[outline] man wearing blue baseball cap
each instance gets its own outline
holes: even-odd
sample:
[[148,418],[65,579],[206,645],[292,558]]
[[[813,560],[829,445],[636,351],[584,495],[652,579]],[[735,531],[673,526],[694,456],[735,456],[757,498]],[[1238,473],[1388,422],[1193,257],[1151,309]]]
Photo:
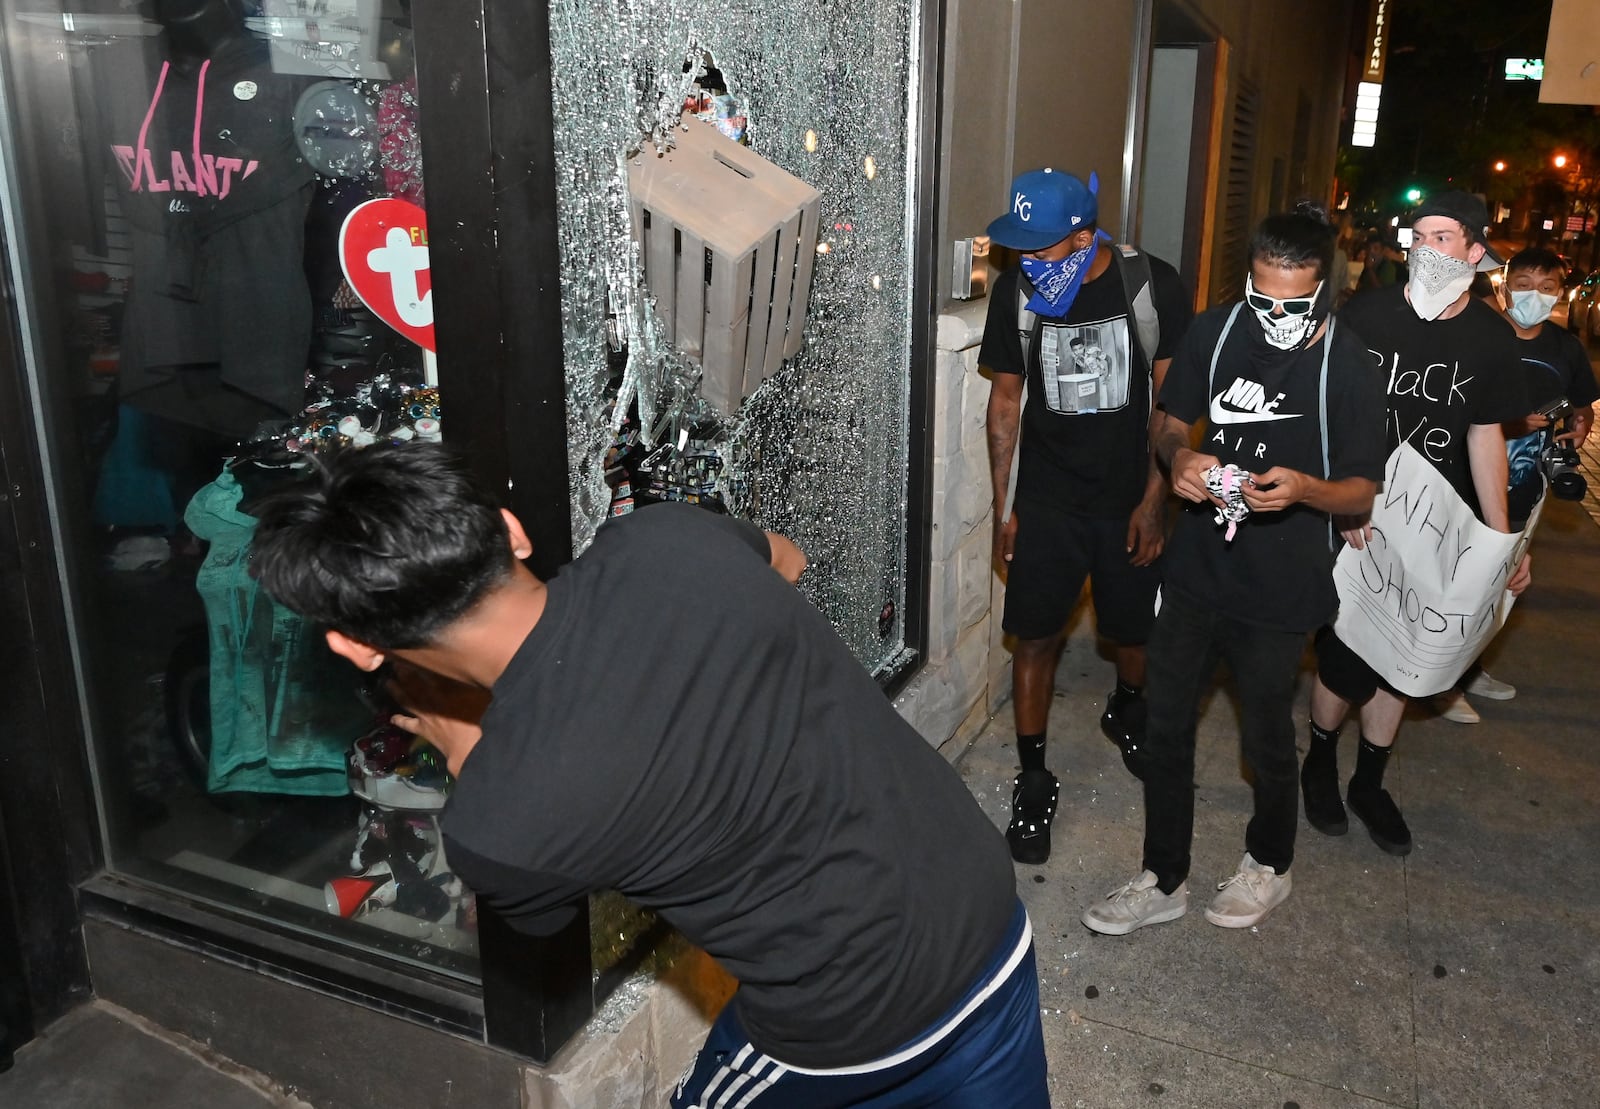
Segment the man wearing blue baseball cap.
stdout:
[[995,508],[995,555],[1008,577],[1003,629],[1016,638],[1012,682],[1021,773],[1015,781],[1008,841],[1016,861],[1037,864],[1047,860],[1060,782],[1045,766],[1046,729],[1063,630],[1087,578],[1091,582],[1098,633],[1112,645],[1118,676],[1100,723],[1136,776],[1144,724],[1144,648],[1153,620],[1165,526],[1165,483],[1149,452],[1151,403],[1191,315],[1191,303],[1174,268],[1130,246],[1115,246],[1098,227],[1097,181],[1048,168],[1021,174],[1011,185],[1007,212],[988,226],[991,242],[1020,252],[1020,261],[999,276],[992,291],[979,362],[993,374],[987,426]]

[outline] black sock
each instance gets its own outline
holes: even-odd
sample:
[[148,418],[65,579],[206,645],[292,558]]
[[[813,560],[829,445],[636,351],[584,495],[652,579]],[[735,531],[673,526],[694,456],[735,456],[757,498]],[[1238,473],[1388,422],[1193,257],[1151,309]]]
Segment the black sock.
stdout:
[[1358,744],[1357,765],[1350,783],[1351,790],[1357,792],[1374,792],[1381,789],[1386,765],[1391,753],[1391,747],[1378,747],[1363,737]]
[[1336,761],[1337,744],[1341,731],[1340,727],[1325,731],[1313,721],[1310,721],[1310,743],[1306,761]]
[[1042,733],[1033,735],[1025,735],[1018,733],[1017,738],[1017,749],[1022,771],[1045,770],[1046,735]]
[[1136,686],[1119,679],[1110,699],[1113,707],[1120,707],[1129,701],[1141,697],[1143,692],[1142,686]]

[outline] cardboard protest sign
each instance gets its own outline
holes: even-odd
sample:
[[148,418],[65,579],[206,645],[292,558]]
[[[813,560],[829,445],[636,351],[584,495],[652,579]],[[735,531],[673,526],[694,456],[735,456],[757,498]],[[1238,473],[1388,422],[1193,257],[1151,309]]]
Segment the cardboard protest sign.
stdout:
[[1417,451],[1403,442],[1388,459],[1384,486],[1377,495],[1372,514],[1373,537],[1362,551],[1347,546],[1337,559],[1334,574],[1341,605],[1334,629],[1340,638],[1394,687],[1409,696],[1425,696],[1451,688],[1505,621],[1514,599],[1504,588],[1523,556],[1542,510],[1542,500],[1521,534],[1503,534],[1483,524],[1442,475]]

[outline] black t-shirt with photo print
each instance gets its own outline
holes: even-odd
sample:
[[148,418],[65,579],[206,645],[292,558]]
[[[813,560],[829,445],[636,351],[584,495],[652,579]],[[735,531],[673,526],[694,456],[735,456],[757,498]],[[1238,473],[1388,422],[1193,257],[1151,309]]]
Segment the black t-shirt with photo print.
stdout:
[[[1203,427],[1197,450],[1257,474],[1278,465],[1324,478],[1320,384],[1325,351],[1327,355],[1328,479],[1359,477],[1381,482],[1385,464],[1383,382],[1355,333],[1338,322],[1308,349],[1291,354],[1270,353],[1253,313],[1243,305],[1223,338],[1232,305],[1200,315],[1180,344],[1159,399],[1162,408],[1178,420]],[[1164,586],[1200,604],[1217,607],[1244,622],[1280,631],[1307,632],[1329,622],[1337,608],[1328,515],[1302,503],[1279,512],[1252,513],[1241,522],[1232,541],[1226,539],[1226,525],[1216,524],[1214,505],[1185,502],[1165,554]]]
[[[1026,368],[1028,397],[1021,423],[1021,456],[1016,495],[1018,505],[1038,504],[1088,516],[1108,518],[1128,515],[1143,497],[1148,463],[1149,377],[1138,354],[1118,258],[1113,247],[1104,246],[1113,252],[1113,264],[1095,280],[1085,282],[1064,319],[1037,318]],[[998,373],[1024,373],[1018,302],[1019,267],[1012,267],[999,276],[991,292],[979,363]],[[1163,260],[1148,255],[1160,334],[1155,360],[1171,358],[1192,314],[1178,273]]]
[[1407,442],[1432,463],[1481,519],[1481,512],[1471,475],[1467,445],[1467,429],[1474,424],[1495,424],[1524,417],[1532,410],[1526,394],[1516,335],[1508,321],[1475,297],[1453,318],[1421,321],[1398,285],[1356,295],[1338,317],[1360,335],[1385,380],[1388,411],[1387,446],[1391,452],[1400,442]]

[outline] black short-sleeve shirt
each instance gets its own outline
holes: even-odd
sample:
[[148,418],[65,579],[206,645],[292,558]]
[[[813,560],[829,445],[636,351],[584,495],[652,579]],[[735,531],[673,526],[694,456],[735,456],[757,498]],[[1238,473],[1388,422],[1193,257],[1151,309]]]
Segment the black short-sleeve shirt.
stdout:
[[[1159,403],[1173,418],[1202,428],[1197,450],[1258,474],[1278,465],[1332,481],[1356,476],[1381,482],[1385,464],[1383,383],[1358,336],[1335,320],[1323,337],[1304,351],[1261,358],[1265,341],[1251,342],[1251,330],[1260,328],[1249,309],[1242,307],[1222,339],[1232,305],[1203,313],[1185,335],[1167,375]],[[1279,512],[1251,513],[1228,542],[1211,504],[1184,503],[1165,555],[1165,588],[1175,589],[1196,602],[1218,607],[1244,622],[1282,631],[1311,631],[1331,619],[1337,608],[1328,515],[1302,503]],[[1327,468],[1324,472],[1321,385],[1324,352],[1327,356]]]
[[[1600,395],[1587,352],[1577,336],[1546,323],[1533,338],[1518,341],[1528,404],[1527,416],[1564,397],[1575,407],[1589,407]],[[1550,440],[1549,432],[1541,430],[1530,434],[1508,434],[1508,509],[1513,526],[1526,520],[1543,490],[1541,457]]]
[[[1019,504],[1037,504],[1094,517],[1127,516],[1143,497],[1148,469],[1149,376],[1139,354],[1117,250],[1111,249],[1113,263],[1095,280],[1085,282],[1064,319],[1037,318],[1025,368],[1018,305],[1019,267],[1000,274],[992,290],[978,362],[996,373],[1026,374],[1028,395],[1021,426],[1021,453],[1016,496]],[[1191,311],[1179,275],[1168,263],[1147,254],[1161,338],[1152,360],[1170,359],[1189,322]]]
[[969,988],[1005,937],[1016,903],[1014,872],[1004,840],[948,763],[901,717],[822,615],[771,568],[767,537],[750,525],[683,504],[662,504],[605,523],[590,549],[549,583],[546,609],[495,687],[482,738],[464,764],[442,820],[449,860],[482,900],[524,931],[547,934],[570,918],[559,907],[585,892],[611,887],[666,919],[740,980],[737,1010],[758,1049],[795,1066],[845,1066],[881,1056],[924,1030]]
[[1388,412],[1387,444],[1391,451],[1401,442],[1408,442],[1439,470],[1473,510],[1482,516],[1470,471],[1466,432],[1473,424],[1498,424],[1530,413],[1515,332],[1503,317],[1474,297],[1454,318],[1422,321],[1405,297],[1405,286],[1395,285],[1357,295],[1340,311],[1340,318],[1364,339],[1370,355],[1385,378]]
[[1532,339],[1518,339],[1517,349],[1520,355],[1529,406],[1526,416],[1557,399],[1564,397],[1575,406],[1588,406],[1600,397],[1600,393],[1588,355],[1581,340],[1574,335],[1547,322]]

